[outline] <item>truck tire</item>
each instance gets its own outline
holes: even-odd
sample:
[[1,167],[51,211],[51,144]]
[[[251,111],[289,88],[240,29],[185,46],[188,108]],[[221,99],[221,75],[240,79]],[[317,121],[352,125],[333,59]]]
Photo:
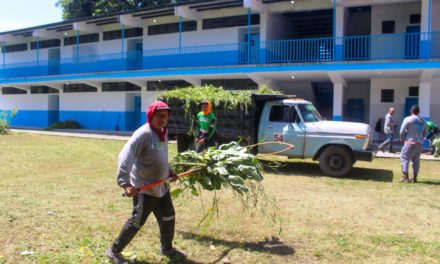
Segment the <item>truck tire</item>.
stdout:
[[319,158],[319,163],[321,171],[326,175],[337,177],[341,177],[347,175],[351,170],[353,166],[353,161],[349,152],[346,148],[339,146],[330,146],[325,149],[321,154]]
[[178,153],[184,152],[185,151],[189,149],[190,145],[192,142],[191,138],[189,135],[181,133],[177,135],[177,147]]

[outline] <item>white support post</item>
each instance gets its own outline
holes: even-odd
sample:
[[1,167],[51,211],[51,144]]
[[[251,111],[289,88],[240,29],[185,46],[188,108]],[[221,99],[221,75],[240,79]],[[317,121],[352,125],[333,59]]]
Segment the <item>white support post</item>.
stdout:
[[430,116],[431,107],[431,96],[432,80],[434,76],[435,72],[435,70],[431,69],[427,70],[424,70],[421,75],[419,87],[419,102],[418,104],[420,108],[420,116],[427,120],[429,120]]
[[334,87],[333,94],[333,120],[338,121],[342,121],[343,119],[343,105],[344,89],[344,85],[341,83],[334,83],[333,86]]
[[249,78],[256,83],[257,83],[259,88],[260,88],[265,85],[270,87],[272,89],[276,90],[280,88],[279,84],[275,81],[272,79],[266,78],[261,76],[257,74],[247,74],[248,78]]
[[37,29],[32,32],[32,36],[47,39],[58,39],[62,38],[62,35],[57,32],[48,31],[44,29]]
[[92,24],[88,24],[85,22],[74,22],[73,25],[73,30],[85,32],[89,32],[94,33],[100,32],[102,31],[99,26],[98,26]]
[[243,3],[244,8],[250,8],[253,12],[260,13],[267,13],[268,11],[268,7],[267,9],[266,3],[265,5],[262,1],[252,0],[244,0]]
[[191,84],[195,87],[197,86],[201,86],[202,81],[200,80],[202,79],[197,78],[181,76],[178,76],[178,77],[187,82]]
[[102,92],[102,84],[101,82],[89,81],[83,81],[84,84],[97,88],[97,92],[99,93]]
[[421,23],[420,32],[421,30],[420,37],[420,56],[423,58],[430,58],[431,31],[432,11],[432,0],[422,0],[421,3]]
[[185,6],[181,5],[183,6],[178,6],[174,7],[174,13],[176,17],[183,17],[188,19],[197,20],[201,20],[202,18],[202,16],[196,10],[192,9],[189,8],[189,6]]
[[334,39],[334,46],[335,44],[334,51],[334,60],[339,61],[343,60],[343,48],[344,38],[343,40],[345,29],[345,21],[347,16],[346,13],[347,12],[345,8],[341,5],[340,1],[336,0],[332,0],[334,1],[334,9],[335,7],[334,14],[335,18],[334,19],[333,33]]
[[340,74],[336,72],[328,72],[328,74],[333,84],[333,120],[338,121],[342,121],[343,119],[343,113],[344,93],[344,87],[348,85],[347,84],[346,80]]
[[130,14],[125,14],[127,15],[120,15],[119,18],[119,23],[122,25],[133,27],[143,27],[143,23],[142,19],[138,18],[139,17],[134,17]]

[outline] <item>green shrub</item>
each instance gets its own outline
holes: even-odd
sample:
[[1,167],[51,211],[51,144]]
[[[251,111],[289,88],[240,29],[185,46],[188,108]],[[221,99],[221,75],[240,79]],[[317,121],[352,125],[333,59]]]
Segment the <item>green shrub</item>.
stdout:
[[51,125],[50,126],[48,129],[80,129],[81,127],[79,123],[75,121],[71,120],[67,120],[63,122],[56,122]]
[[7,134],[9,131],[10,123],[11,121],[15,116],[17,112],[16,110],[5,110],[0,113],[0,134]]

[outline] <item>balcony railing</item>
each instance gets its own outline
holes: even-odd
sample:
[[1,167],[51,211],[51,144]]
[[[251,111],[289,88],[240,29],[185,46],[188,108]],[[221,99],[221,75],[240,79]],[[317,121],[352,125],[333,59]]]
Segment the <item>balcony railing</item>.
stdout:
[[[150,69],[178,68],[183,67],[230,66],[237,65],[260,64],[297,63],[321,63],[350,61],[436,59],[440,57],[440,31],[431,33],[410,33],[379,35],[355,36],[283,40],[214,45],[195,46],[178,48],[147,50],[143,51],[107,54],[101,55],[35,61],[23,63],[4,64],[0,65],[0,79],[85,73],[93,73]],[[13,54],[6,54],[6,56],[13,56]]]

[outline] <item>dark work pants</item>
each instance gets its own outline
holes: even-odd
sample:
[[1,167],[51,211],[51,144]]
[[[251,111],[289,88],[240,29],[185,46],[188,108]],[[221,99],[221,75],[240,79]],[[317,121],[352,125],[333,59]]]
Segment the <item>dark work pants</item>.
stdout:
[[126,222],[122,228],[119,235],[113,243],[112,248],[113,252],[122,252],[125,247],[129,244],[136,234],[145,223],[150,213],[153,212],[158,222],[160,230],[160,234],[161,248],[164,250],[168,250],[172,248],[172,243],[174,235],[175,221],[175,213],[170,194],[169,192],[162,197],[159,198],[144,194],[139,194],[133,197],[133,210],[132,215]]

